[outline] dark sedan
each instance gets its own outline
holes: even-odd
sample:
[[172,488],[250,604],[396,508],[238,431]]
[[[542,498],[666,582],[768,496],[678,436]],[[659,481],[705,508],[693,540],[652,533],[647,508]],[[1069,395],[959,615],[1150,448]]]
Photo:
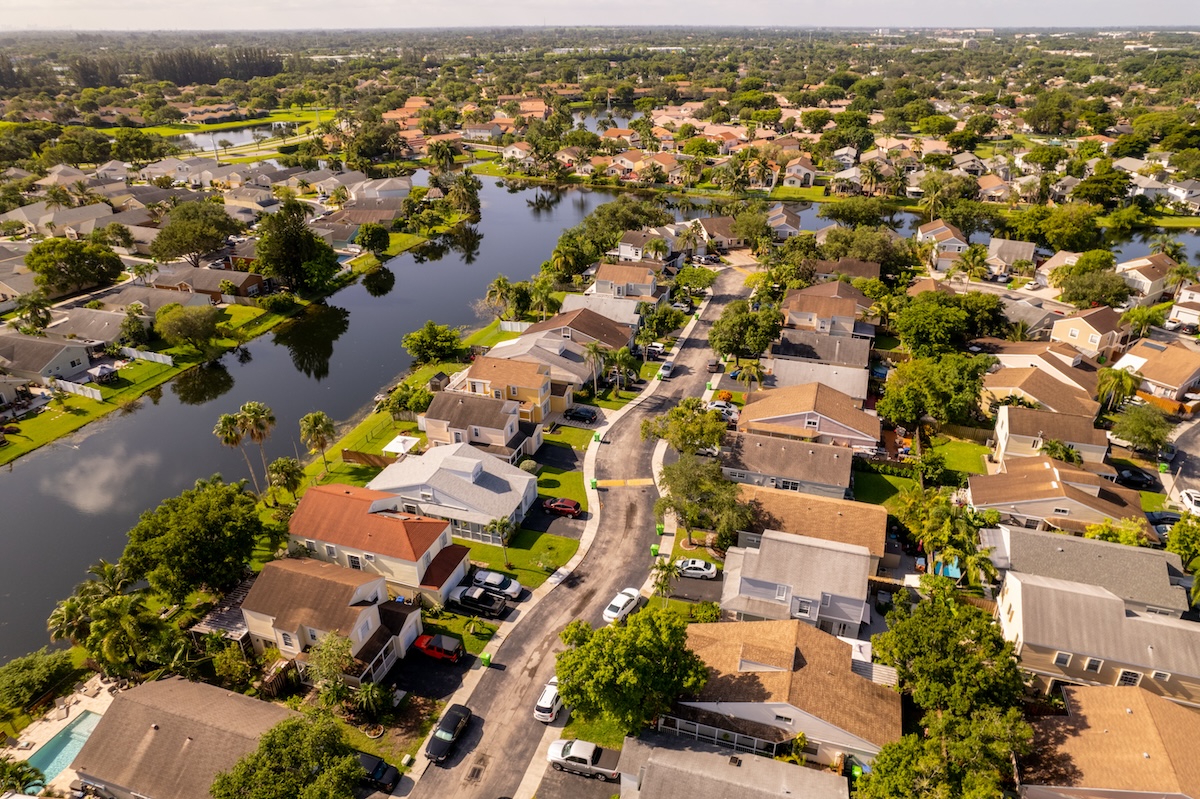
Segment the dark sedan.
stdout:
[[1128,468],[1119,471],[1115,480],[1118,485],[1138,490],[1153,490],[1158,488],[1160,484],[1157,478],[1150,474],[1140,469]]
[[360,751],[356,753],[360,763],[366,774],[362,782],[377,790],[390,794],[395,788],[399,780],[399,773],[396,767],[374,755]]
[[597,411],[589,406],[574,406],[563,412],[563,419],[573,421],[589,423],[595,422],[598,417]]
[[487,591],[480,587],[459,587],[451,590],[448,596],[448,604],[469,614],[476,614],[493,618],[503,615],[507,608],[505,597]]
[[460,703],[450,706],[438,724],[426,747],[425,753],[427,758],[436,763],[441,763],[445,761],[452,751],[457,741],[468,725],[472,716],[470,709]]

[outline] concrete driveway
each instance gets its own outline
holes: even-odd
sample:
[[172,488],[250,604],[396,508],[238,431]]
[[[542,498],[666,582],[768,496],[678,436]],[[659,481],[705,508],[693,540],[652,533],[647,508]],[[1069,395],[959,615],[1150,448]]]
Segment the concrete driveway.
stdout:
[[537,799],[608,799],[620,793],[619,783],[605,782],[548,768],[536,792]]
[[682,577],[675,582],[672,598],[695,602],[720,602],[724,581],[724,571],[718,571],[717,577],[710,580]]
[[461,658],[457,664],[428,657],[413,648],[404,659],[400,660],[387,675],[383,682],[419,696],[440,700],[444,700],[452,695],[461,685],[465,675],[476,662],[476,656],[468,654]]

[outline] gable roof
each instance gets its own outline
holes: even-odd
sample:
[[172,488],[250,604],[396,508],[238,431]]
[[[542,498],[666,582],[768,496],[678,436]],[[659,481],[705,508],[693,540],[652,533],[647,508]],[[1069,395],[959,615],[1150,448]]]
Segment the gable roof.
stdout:
[[881,267],[879,263],[856,259],[843,256],[835,261],[825,260],[816,260],[811,262],[817,274],[841,274],[853,278],[879,278],[881,273]]
[[327,632],[337,631],[347,636],[359,619],[365,603],[353,604],[354,598],[359,589],[382,578],[378,575],[344,567],[337,564],[307,558],[278,560],[266,563],[241,605],[242,610],[273,617],[276,630],[294,631],[304,626]]
[[518,416],[517,403],[510,400],[496,399],[490,396],[470,394],[463,392],[440,391],[435,393],[432,401],[425,413],[426,418],[446,422],[450,428],[465,429],[470,426],[493,429],[502,429],[512,420]]
[[851,483],[852,451],[847,448],[798,440],[746,433],[726,433],[723,439],[721,453],[722,465],[727,468],[846,489]]
[[551,380],[563,383],[581,385],[593,377],[595,370],[588,358],[583,344],[578,341],[564,338],[551,332],[541,335],[527,336],[523,335],[515,339],[499,343],[489,350],[489,356],[499,358],[513,358],[541,363],[549,367]]
[[1092,399],[1085,391],[1055,378],[1041,369],[1032,366],[1003,368],[985,375],[983,383],[985,389],[1000,391],[1007,389],[1019,390],[1028,397],[1050,410],[1062,413],[1075,414],[1095,418],[1099,410],[1099,403]]
[[851,646],[799,620],[702,623],[687,626],[688,645],[709,669],[710,678],[695,699],[702,702],[785,702],[879,747],[902,737],[900,695],[889,687],[872,682],[851,671]]
[[1107,446],[1107,438],[1104,431],[1095,428],[1093,417],[1015,406],[1004,406],[999,411],[1008,417],[1010,434],[1028,437],[1036,437],[1059,440],[1068,443],[1075,443],[1099,446]]
[[393,494],[343,484],[329,484],[310,488],[300,500],[289,522],[289,534],[298,537],[325,541],[335,545],[416,563],[439,538],[448,525],[443,520],[395,512],[396,498]]
[[476,358],[467,371],[468,379],[489,381],[495,384],[522,387],[541,387],[548,379],[549,367],[539,363],[482,356]]
[[793,491],[743,484],[738,487],[742,501],[757,504],[761,514],[761,525],[756,520],[756,532],[768,529],[865,547],[873,557],[883,558],[886,546],[887,510],[881,506],[841,499],[836,499]]
[[1023,763],[1022,782],[1026,785],[1043,785],[1089,789],[1092,796],[1101,791],[1127,791],[1142,796],[1200,796],[1200,739],[1194,733],[1200,725],[1200,712],[1155,695],[1140,686],[1068,686],[1063,688],[1067,716],[1047,716],[1033,720],[1034,736],[1033,755]]
[[776,417],[797,414],[812,411],[878,440],[881,429],[879,418],[857,408],[852,398],[819,382],[797,386],[762,390],[749,396],[739,418],[739,429],[748,429],[753,422],[761,422],[754,427],[772,427],[770,420]]
[[208,799],[215,774],[232,768],[239,758],[256,748],[261,735],[280,722],[298,714],[284,707],[204,684],[173,677],[143,684],[117,694],[70,766],[92,781],[122,786],[159,799]]
[[[645,266],[625,264],[612,264],[602,263],[596,268],[595,277],[597,281],[603,280],[612,282],[616,284],[649,284],[655,281],[656,277],[655,271]],[[648,238],[662,238],[657,236],[651,236]]]
[[1126,272],[1136,272],[1151,282],[1164,279],[1173,268],[1179,264],[1165,253],[1155,253],[1117,264],[1116,268],[1119,273]]
[[1034,243],[993,237],[990,241],[988,249],[989,258],[997,259],[1010,266],[1018,260],[1025,260],[1034,261],[1036,247]]
[[1099,334],[1120,333],[1129,326],[1121,321],[1121,314],[1109,306],[1099,306],[1094,308],[1079,311],[1068,315],[1059,320],[1054,324],[1068,323],[1074,320],[1085,320]]
[[707,238],[718,237],[733,240],[739,238],[732,232],[732,226],[734,219],[732,216],[720,216],[718,217],[703,217],[698,220]]
[[1174,388],[1180,388],[1200,370],[1200,354],[1174,342],[1166,344],[1145,339],[1141,339],[1115,364],[1115,368],[1131,368],[1150,381]]
[[[1102,517],[1113,519],[1136,518],[1144,519],[1139,492],[1119,487],[1103,477],[1044,456],[1007,459],[1000,473],[985,475],[972,475],[969,479],[968,488],[971,504],[977,507],[994,507],[1005,505],[1014,508],[1025,502],[1059,498],[1071,499],[1089,508]],[[1055,526],[1080,532],[1092,521],[1055,517]]]
[[568,328],[579,332],[588,337],[596,340],[615,350],[629,343],[629,331],[627,327],[587,308],[581,308],[558,314],[550,318],[532,325],[524,331],[523,336],[533,335]]
[[83,367],[88,366],[84,341],[71,343],[4,331],[0,333],[0,364],[11,369],[32,372],[40,372],[65,350],[72,349],[81,353],[84,361]]
[[869,363],[871,348],[871,341],[845,336],[839,336],[806,330],[783,329],[779,340],[771,344],[770,354],[776,357],[791,358],[845,366],[866,367]]

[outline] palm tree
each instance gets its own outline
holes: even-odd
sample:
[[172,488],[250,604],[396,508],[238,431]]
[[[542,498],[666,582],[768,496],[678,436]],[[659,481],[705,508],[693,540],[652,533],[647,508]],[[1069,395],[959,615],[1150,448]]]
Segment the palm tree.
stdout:
[[940,217],[946,206],[948,201],[944,187],[940,183],[924,193],[921,199],[918,203],[918,207],[922,210],[931,221]]
[[127,674],[136,669],[138,665],[147,661],[151,651],[161,640],[166,626],[156,613],[147,609],[143,596],[135,594],[128,594],[110,598],[99,604],[92,610],[92,619],[86,649],[102,666],[108,674]]
[[593,372],[593,386],[594,394],[598,396],[598,376],[604,367],[609,357],[609,349],[598,341],[594,340],[584,344],[585,357]]
[[662,260],[667,256],[670,251],[670,247],[665,239],[656,237],[647,241],[644,247],[644,253],[655,256],[657,260]]
[[69,642],[73,646],[78,645],[87,638],[90,624],[90,616],[87,602],[78,595],[72,595],[60,601],[50,615],[47,621],[47,628],[52,642],[64,640]]
[[367,682],[360,684],[354,696],[354,705],[367,716],[370,721],[374,722],[379,718],[391,697],[386,689],[378,683],[372,682]]
[[499,540],[502,550],[504,562],[507,568],[512,568],[507,555],[507,546],[512,534],[516,532],[516,528],[511,519],[507,517],[492,519],[485,527],[485,531],[489,533]]
[[52,185],[46,188],[45,197],[45,204],[47,209],[53,209],[68,208],[73,205],[72,197],[69,191],[64,187],[60,185]]
[[638,368],[639,362],[633,355],[628,346],[624,346],[609,355],[609,361],[612,366],[617,369],[618,377],[618,386],[622,391],[625,387],[628,373],[635,372]]
[[1126,399],[1134,395],[1144,379],[1140,373],[1111,367],[1102,367],[1097,373],[1097,397],[1102,406],[1109,410],[1117,407]]
[[505,275],[499,274],[488,286],[485,295],[485,302],[495,308],[497,318],[502,319],[508,312],[511,302],[513,290],[513,284]]
[[1068,444],[1058,439],[1045,439],[1039,450],[1040,452],[1055,460],[1061,461],[1069,464],[1078,465],[1082,464],[1082,458],[1081,454]]
[[737,381],[745,386],[746,389],[745,394],[747,398],[750,396],[753,385],[756,381],[761,386],[761,382],[763,374],[763,370],[760,362],[754,359],[739,367],[740,371],[737,377]]
[[1122,323],[1129,325],[1132,334],[1139,338],[1144,337],[1151,327],[1163,325],[1165,318],[1165,311],[1147,306],[1133,306],[1121,316]]
[[1016,342],[1029,340],[1029,323],[1023,320],[1018,320],[1010,325],[1007,336],[1007,340]]
[[111,563],[102,559],[90,566],[87,572],[92,578],[76,587],[76,594],[87,603],[97,603],[122,594],[132,585],[132,581],[124,567],[119,563]]
[[682,170],[685,181],[689,186],[697,183],[702,175],[704,167],[704,163],[703,159],[693,158],[683,163]]
[[257,481],[256,475],[253,469],[243,444],[245,436],[236,414],[222,414],[213,430],[213,434],[218,438],[222,445],[232,448],[240,449],[244,457],[254,485],[256,494],[261,494],[261,490]]
[[338,185],[330,195],[326,204],[339,208],[343,207],[350,199],[350,195],[347,187]]
[[83,180],[79,180],[72,184],[68,191],[73,198],[76,205],[81,206],[99,203],[102,201],[93,189]]
[[1150,243],[1150,249],[1153,254],[1165,254],[1173,260],[1179,262],[1186,260],[1186,251],[1184,245],[1176,238],[1172,235],[1167,233],[1161,233],[1152,237]]
[[18,318],[29,328],[36,331],[40,331],[46,328],[50,323],[52,318],[51,311],[52,303],[46,295],[38,289],[18,296],[15,301]]
[[336,428],[332,419],[324,411],[315,411],[305,415],[300,421],[300,434],[301,440],[309,449],[310,454],[315,454],[320,451],[325,469],[328,470],[326,451],[336,432]]
[[541,320],[545,320],[548,309],[558,305],[554,296],[554,282],[552,276],[548,273],[540,273],[532,278],[529,285],[529,296],[532,307],[537,308],[540,314]]
[[676,237],[676,246],[682,251],[690,254],[696,249],[702,240],[702,237],[699,232],[697,222],[692,222],[686,226],[682,232]]
[[1168,273],[1166,277],[1166,285],[1175,288],[1174,297],[1177,299],[1180,293],[1185,286],[1194,282],[1197,278],[1198,271],[1197,267],[1184,263],[1177,263]]
[[448,142],[442,141],[437,141],[429,144],[427,150],[427,154],[435,170],[440,173],[446,172],[453,166],[454,160],[454,151],[452,146]]
[[902,301],[900,295],[890,294],[885,294],[874,301],[868,312],[870,316],[878,319],[881,328],[887,331],[891,319],[900,309]]
[[244,435],[259,446],[265,478],[269,485],[270,480],[265,455],[265,441],[270,435],[276,423],[276,419],[271,409],[263,403],[255,401],[243,403],[236,416],[238,425]]
[[863,186],[867,193],[873,195],[879,184],[882,177],[882,171],[878,160],[870,160],[860,164],[861,177]]
[[12,792],[19,795],[38,793],[45,787],[46,781],[43,772],[26,761],[22,760],[12,760],[9,755],[4,754],[0,756],[0,792]]
[[672,590],[673,582],[680,577],[680,570],[676,563],[667,558],[658,558],[652,569],[654,592],[663,599],[663,608],[667,606],[669,596]]
[[292,495],[293,499],[297,498],[296,494],[304,479],[304,471],[297,459],[289,457],[280,457],[271,462],[268,468],[268,475],[271,487],[284,489]]
[[972,244],[963,252],[957,262],[949,271],[950,276],[961,272],[968,281],[981,278],[988,273],[987,256],[987,249],[980,244]]

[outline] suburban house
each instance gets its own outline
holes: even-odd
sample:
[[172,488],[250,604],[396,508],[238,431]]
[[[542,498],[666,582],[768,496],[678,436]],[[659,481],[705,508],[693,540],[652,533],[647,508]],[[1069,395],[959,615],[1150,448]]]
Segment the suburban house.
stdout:
[[1137,547],[1058,533],[1002,525],[980,530],[980,547],[990,550],[988,556],[1002,577],[1009,572],[1035,575],[1100,587],[1122,598],[1128,612],[1180,617],[1190,608],[1183,563],[1177,554],[1149,547]]
[[809,763],[830,764],[851,757],[868,765],[884,745],[901,739],[901,697],[894,689],[895,671],[855,658],[852,645],[798,620],[691,624],[687,627],[688,646],[709,668],[709,680],[697,695],[682,698],[660,722],[660,730],[691,734],[701,730],[714,732],[711,738],[728,741],[739,749],[771,755],[802,732],[806,739],[805,754]]
[[1073,266],[1082,253],[1060,250],[1037,267],[1035,275],[1035,281],[1038,286],[1047,287],[1051,285],[1051,276],[1055,269],[1065,266]]
[[350,685],[381,681],[422,631],[420,605],[389,601],[385,577],[310,558],[289,558],[266,563],[242,603],[241,611],[255,650],[258,654],[275,647],[284,658],[300,660],[301,675],[305,672],[302,654],[328,634],[338,634],[349,638],[355,664],[346,676]]
[[782,240],[799,235],[803,232],[803,224],[800,216],[786,207],[783,203],[778,203],[770,209],[767,219],[767,223],[776,239]]
[[996,339],[978,339],[971,343],[969,351],[973,353],[984,353],[996,358],[1002,368],[1034,368],[1067,385],[1085,392],[1090,396],[1096,396],[1097,390],[1099,365],[1098,361],[1063,343],[1038,341],[1012,342]]
[[[658,260],[673,268],[679,263],[683,253],[676,250],[676,238],[667,232],[660,232],[655,229],[626,231],[618,242],[617,257],[621,262],[639,262],[645,260]],[[661,252],[655,250],[659,245],[663,248]],[[651,242],[662,242],[656,246]]]
[[847,146],[835,150],[831,158],[845,169],[852,167],[858,160],[858,152],[856,148],[851,146]]
[[723,472],[730,481],[841,499],[849,495],[852,482],[852,453],[846,448],[792,439],[741,433],[726,433],[719,453]]
[[1094,426],[1095,417],[1008,405],[1003,405],[997,409],[995,432],[996,459],[1001,462],[1014,457],[1042,457],[1041,447],[1048,441],[1055,440],[1064,443],[1079,453],[1085,468],[1090,471],[1115,475],[1115,470],[1103,464],[1110,446],[1105,432]]
[[523,141],[518,141],[503,148],[501,152],[503,161],[515,161],[523,167],[532,166],[534,162],[532,157],[534,151],[532,145]]
[[519,405],[518,401],[458,392],[435,392],[432,402],[422,417],[425,431],[431,446],[451,445],[465,442],[483,451],[512,463],[524,455],[533,455],[543,442],[541,426],[533,423],[522,423],[519,417]]
[[200,307],[212,305],[210,298],[202,294],[183,292],[146,286],[139,286],[126,284],[114,293],[107,294],[102,297],[104,309],[124,312],[133,307],[138,307],[141,314],[152,316],[165,305],[177,303],[187,307]]
[[1051,328],[1050,340],[1067,344],[1089,357],[1096,358],[1101,357],[1110,360],[1120,353],[1124,347],[1129,331],[1129,326],[1121,321],[1121,314],[1107,305],[1076,312],[1055,321]]
[[537,500],[537,477],[464,443],[433,447],[420,456],[408,456],[388,466],[368,484],[367,489],[392,495],[400,512],[447,520],[454,536],[487,543],[499,543],[497,536],[484,528],[495,519],[506,518],[518,526]]
[[494,121],[489,123],[472,123],[463,125],[461,131],[463,138],[468,141],[485,142],[493,142],[499,140],[503,134],[501,126]]
[[936,252],[943,250],[961,253],[970,245],[966,236],[955,226],[939,218],[922,225],[917,229],[916,238],[918,242],[932,242]]
[[819,281],[839,280],[843,277],[853,278],[878,279],[881,273],[881,264],[845,257],[841,257],[835,261],[825,260],[812,260],[808,262],[813,266],[815,279]]
[[1200,741],[1194,733],[1200,723],[1200,712],[1155,695],[1143,687],[1121,686],[1070,686],[1062,687],[1065,715],[1048,715],[1033,719],[1032,754],[1022,760],[1019,778],[1021,799],[1076,799],[1087,796],[1109,799],[1192,798],[1200,795],[1200,776],[1195,765],[1200,761]]
[[[1145,519],[1139,492],[1117,486],[1104,477],[1042,456],[1010,459],[1002,464],[1000,473],[985,475],[972,475],[969,479],[966,497],[968,504],[977,510],[996,510],[1000,515],[1000,523],[1037,529],[1055,529],[1080,534],[1090,525],[1127,518]],[[1157,540],[1147,525],[1147,538]]]
[[1005,401],[1020,400],[1054,412],[1094,418],[1099,414],[1100,406],[1088,393],[1068,383],[1056,379],[1046,372],[1034,367],[1014,367],[999,369],[984,376],[980,407],[994,415]]
[[730,216],[721,216],[719,217],[706,217],[698,219],[703,237],[707,244],[722,250],[742,247],[746,245],[745,241],[734,233],[732,229],[734,218]]
[[446,520],[421,515],[409,509],[394,493],[338,484],[312,487],[302,498],[289,523],[289,536],[292,547],[305,552],[312,558],[335,563],[350,570],[385,578],[392,592],[410,598],[422,595],[443,604],[448,591],[457,585],[466,572],[467,548],[452,542]]
[[1142,376],[1140,391],[1149,395],[1179,402],[1184,401],[1200,381],[1200,354],[1176,342],[1164,343],[1141,338],[1113,366],[1137,373]]
[[[762,382],[764,388],[776,388],[793,387],[817,383],[830,387],[850,397],[859,405],[865,404],[869,391],[869,372],[864,368],[822,363],[812,361],[779,359],[769,361],[770,367]],[[733,380],[726,378],[722,381],[731,385]]]
[[729,748],[678,737],[671,737],[659,734],[649,739],[625,737],[618,766],[621,772],[621,796],[625,799],[662,799],[666,797],[688,797],[719,796],[725,799],[776,799],[782,796],[795,796],[807,799],[849,799],[849,783],[844,777],[825,770],[818,770],[765,757],[731,757]]
[[453,376],[447,390],[489,396],[499,399],[511,399],[520,403],[521,420],[540,423],[544,420],[550,409],[551,381],[549,367],[539,363],[481,356],[476,358],[469,367]]
[[779,361],[802,361],[866,369],[870,362],[871,342],[866,339],[830,335],[809,330],[783,329],[779,339],[772,343],[764,360],[769,371],[773,363]]
[[55,379],[74,379],[88,368],[90,362],[87,342],[73,342],[25,335],[4,328],[0,333],[0,367],[13,376],[50,387]]
[[1002,274],[1008,273],[1018,261],[1027,261],[1031,264],[1035,264],[1036,248],[1035,243],[993,237],[989,242],[987,263],[993,273]]
[[1172,269],[1179,265],[1172,258],[1164,253],[1157,253],[1116,264],[1116,271],[1130,288],[1132,302],[1138,305],[1153,305],[1160,301],[1167,290],[1167,281]]
[[1004,637],[1013,642],[1021,666],[1039,690],[1050,694],[1062,685],[1139,686],[1153,694],[1191,707],[1200,707],[1200,627],[1195,623],[1152,612],[1144,614],[1127,611],[1124,600],[1104,587],[1010,571],[998,596],[997,614]]
[[179,267],[160,270],[150,278],[150,285],[156,288],[205,295],[214,302],[221,302],[223,296],[254,297],[265,291],[265,281],[262,275],[256,273],[222,269],[196,268],[186,265]]
[[870,553],[865,547],[789,533],[767,530],[757,536],[757,546],[736,546],[728,549],[725,562],[721,603],[722,611],[734,614],[739,621],[799,619],[833,635],[857,637],[861,625],[870,621],[870,611],[867,602]]
[[1177,321],[1183,324],[1200,325],[1200,284],[1190,284],[1181,288],[1173,306],[1170,311],[1169,318]]
[[[595,378],[597,370],[604,365],[600,362],[594,363],[581,343],[558,336],[536,334],[532,336],[524,335],[514,340],[503,342],[489,350],[488,357],[539,363],[548,367],[550,371],[550,412],[562,412],[574,405],[574,394]],[[537,437],[539,447],[541,442],[539,425]]]
[[980,199],[984,201],[997,202],[1002,202],[1008,199],[1012,192],[1012,186],[997,175],[988,174],[977,177],[976,181]]
[[811,187],[815,184],[817,169],[809,159],[803,156],[799,156],[787,162],[784,169],[783,185],[787,187]]
[[867,549],[870,559],[868,574],[873,576],[879,573],[880,567],[893,568],[899,565],[899,546],[887,540],[887,510],[881,506],[830,497],[747,484],[738,487],[741,501],[756,503],[759,513],[753,529],[739,532],[737,545],[741,547],[756,547],[761,536],[767,529],[788,533],[799,534],[832,542],[855,545]]
[[606,347],[615,350],[632,344],[633,335],[628,327],[586,308],[560,313],[548,319],[535,323],[525,330],[521,337],[559,338],[585,345],[593,341],[598,341]]
[[830,281],[805,288],[788,291],[781,304],[784,327],[843,336],[853,336],[866,339],[873,339],[875,335],[875,326],[860,319],[872,304],[868,298],[850,284],[839,281]]
[[594,283],[584,292],[655,305],[661,303],[667,296],[667,289],[658,285],[658,275],[656,270],[640,264],[602,264],[596,268]]
[[628,128],[614,128],[606,129],[601,135],[602,140],[607,140],[620,141],[630,148],[635,149],[642,147],[641,135],[635,130]]
[[586,309],[610,320],[626,328],[631,336],[641,325],[643,311],[648,307],[636,299],[591,293],[568,292],[562,300],[561,310],[564,314]]
[[818,382],[806,385],[763,390],[748,395],[737,424],[740,432],[872,450],[877,446],[881,435],[880,418],[860,409],[852,398]]
[[147,682],[117,693],[70,765],[80,781],[101,795],[118,799],[210,799],[211,786],[217,774],[231,769],[241,757],[255,750],[262,735],[275,725],[299,714],[281,705],[259,700],[201,682],[192,682],[178,676]]

